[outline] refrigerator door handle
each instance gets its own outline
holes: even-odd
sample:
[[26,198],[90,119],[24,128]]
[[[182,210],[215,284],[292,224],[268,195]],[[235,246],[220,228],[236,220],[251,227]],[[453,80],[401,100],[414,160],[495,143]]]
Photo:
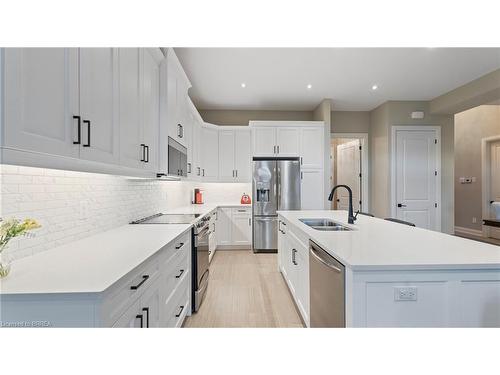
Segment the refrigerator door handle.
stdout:
[[277,183],[276,181],[277,189],[277,209],[280,210],[281,208],[281,169],[278,163],[277,169],[278,173],[277,174]]

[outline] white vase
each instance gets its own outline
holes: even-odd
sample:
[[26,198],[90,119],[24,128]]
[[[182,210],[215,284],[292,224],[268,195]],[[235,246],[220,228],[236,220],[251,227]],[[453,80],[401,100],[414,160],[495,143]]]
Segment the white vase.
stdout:
[[11,269],[12,259],[5,249],[0,253],[0,279],[7,277],[10,272]]

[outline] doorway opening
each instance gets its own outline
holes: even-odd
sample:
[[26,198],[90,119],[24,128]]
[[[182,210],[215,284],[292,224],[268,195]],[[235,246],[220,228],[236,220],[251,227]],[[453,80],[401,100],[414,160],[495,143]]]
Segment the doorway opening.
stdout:
[[[353,207],[354,211],[369,212],[369,196],[368,183],[369,179],[368,148],[368,133],[331,133],[330,153],[331,167],[330,183],[331,187],[342,184],[349,186],[353,193]],[[331,203],[331,209],[336,210],[348,210],[348,193],[346,189],[338,189],[335,193],[333,201]]]

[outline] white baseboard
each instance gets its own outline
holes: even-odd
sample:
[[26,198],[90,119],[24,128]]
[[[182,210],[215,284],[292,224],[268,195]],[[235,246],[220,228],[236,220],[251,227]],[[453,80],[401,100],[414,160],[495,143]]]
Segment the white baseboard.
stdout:
[[477,230],[463,227],[455,226],[454,229],[455,233],[460,233],[465,234],[482,237],[483,235],[483,234],[482,230]]

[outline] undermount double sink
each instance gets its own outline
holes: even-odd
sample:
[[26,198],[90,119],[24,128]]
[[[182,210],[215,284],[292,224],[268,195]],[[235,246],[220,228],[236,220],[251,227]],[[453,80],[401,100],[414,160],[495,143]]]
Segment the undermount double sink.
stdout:
[[344,226],[329,219],[321,218],[313,218],[309,219],[298,219],[303,223],[308,226],[316,230],[325,231],[351,231],[352,229],[348,227]]

